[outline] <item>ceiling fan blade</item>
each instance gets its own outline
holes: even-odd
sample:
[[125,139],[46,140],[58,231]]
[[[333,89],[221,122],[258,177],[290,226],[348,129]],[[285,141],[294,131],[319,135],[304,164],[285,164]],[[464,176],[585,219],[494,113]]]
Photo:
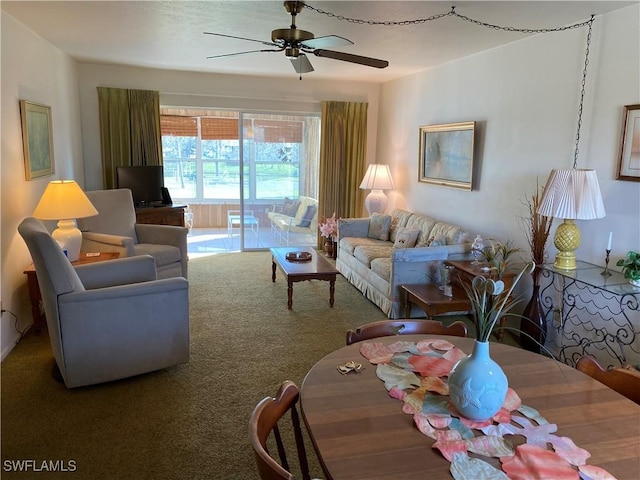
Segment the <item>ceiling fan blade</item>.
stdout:
[[243,37],[236,36],[224,34],[209,32],[203,32],[203,34],[218,36],[229,38],[232,38],[242,40],[250,41],[254,42],[261,43],[268,46],[279,46],[276,44],[271,42],[259,40]]
[[339,36],[332,35],[328,36],[317,37],[303,42],[302,43],[303,48],[316,49],[329,48],[329,47],[333,48],[343,46],[353,45],[353,42],[345,38]]
[[302,54],[299,54],[298,57],[290,59],[295,71],[299,74],[309,73],[315,70],[314,69],[306,55]]
[[321,49],[317,49],[312,52],[315,56],[330,58],[347,62],[355,63],[376,68],[386,68],[389,64],[387,60],[382,60],[340,52]]
[[252,53],[271,52],[280,52],[284,50],[285,49],[263,49],[259,50],[255,50],[232,53],[211,56],[205,57],[208,59],[227,57]]

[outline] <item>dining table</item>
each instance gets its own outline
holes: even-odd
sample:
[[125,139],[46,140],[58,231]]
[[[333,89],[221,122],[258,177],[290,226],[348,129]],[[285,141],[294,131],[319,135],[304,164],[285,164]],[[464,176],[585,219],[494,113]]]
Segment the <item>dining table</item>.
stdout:
[[[308,372],[301,386],[300,404],[304,421],[326,478],[335,480],[378,479],[453,479],[450,469],[451,463],[433,446],[435,441],[418,429],[411,414],[403,413],[403,402],[391,396],[376,374],[376,365],[370,363],[360,352],[362,343],[377,342],[388,345],[399,340],[413,342],[432,338],[446,340],[466,353],[471,353],[475,340],[471,338],[427,335],[403,335],[370,339],[337,349],[318,361]],[[619,480],[640,478],[640,406],[583,373],[552,358],[505,344],[491,342],[490,357],[501,366],[507,376],[510,388],[515,391],[525,405],[534,409],[551,424],[557,425],[556,435],[569,438],[579,447],[591,453],[586,463],[602,468]],[[526,443],[525,436],[507,434],[504,438],[515,445]],[[342,374],[338,368],[349,363],[363,367]],[[492,458],[487,461],[499,470],[501,466],[499,458]]]

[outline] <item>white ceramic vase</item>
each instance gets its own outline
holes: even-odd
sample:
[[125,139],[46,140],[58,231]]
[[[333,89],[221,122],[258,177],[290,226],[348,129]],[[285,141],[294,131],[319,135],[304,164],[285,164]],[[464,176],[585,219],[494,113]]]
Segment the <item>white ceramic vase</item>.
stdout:
[[448,382],[451,401],[458,412],[466,418],[476,421],[484,421],[493,417],[500,409],[506,397],[508,386],[507,378],[500,366],[491,359],[489,352],[489,342],[481,342],[476,340],[471,354],[457,362],[451,371]]

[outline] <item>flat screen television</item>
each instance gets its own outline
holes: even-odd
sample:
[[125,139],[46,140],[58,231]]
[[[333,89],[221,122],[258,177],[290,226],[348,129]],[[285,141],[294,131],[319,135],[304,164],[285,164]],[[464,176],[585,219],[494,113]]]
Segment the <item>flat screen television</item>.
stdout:
[[130,189],[132,194],[135,207],[151,206],[155,206],[164,204],[163,200],[162,189],[164,185],[163,170],[163,166],[120,166],[116,168],[117,180],[117,187]]

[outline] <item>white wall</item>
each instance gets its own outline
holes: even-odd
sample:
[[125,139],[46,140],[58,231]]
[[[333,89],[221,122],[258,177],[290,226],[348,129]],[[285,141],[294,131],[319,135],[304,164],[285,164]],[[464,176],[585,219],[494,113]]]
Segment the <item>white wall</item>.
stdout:
[[[17,226],[23,218],[31,215],[49,181],[56,179],[76,179],[82,186],[83,172],[80,137],[80,116],[76,64],[73,60],[6,14],[1,13],[1,101],[2,105],[1,120],[1,216],[0,251],[2,308],[14,313],[17,317],[17,329],[24,330],[32,321],[26,286],[26,276],[21,272],[32,262],[25,244],[17,232]],[[52,115],[55,174],[30,181],[25,181],[19,103],[20,98],[50,106]],[[10,351],[18,337],[13,317],[5,312],[0,323],[1,353],[2,359]]]
[[[543,186],[552,168],[571,168],[573,164],[578,108],[587,29],[540,35],[384,84],[381,93],[377,148],[379,161],[390,162],[397,189],[390,193],[390,208],[401,207],[465,226],[474,235],[514,240],[518,246],[528,251],[521,220],[529,211],[522,201],[535,192],[537,180]],[[576,253],[578,259],[603,265],[608,234],[613,231],[612,265],[629,250],[640,250],[640,183],[615,180],[623,105],[640,104],[640,13],[637,5],[596,18],[593,28],[578,164],[578,168],[591,168],[597,171],[607,215],[601,219],[577,222],[582,232],[582,243]],[[440,186],[418,183],[418,126],[471,121],[478,122],[477,140],[478,188],[471,192]],[[547,247],[551,261],[556,251],[551,237]]]
[[320,112],[320,102],[324,100],[368,102],[367,162],[372,163],[376,162],[376,146],[379,85],[365,82],[319,81],[308,75],[300,81],[293,71],[290,78],[268,78],[248,76],[222,75],[131,67],[89,64],[79,64],[80,93],[83,128],[83,149],[85,161],[85,181],[88,189],[103,189],[101,168],[97,86],[159,90],[162,105],[181,106],[204,106],[218,108],[265,110],[284,110],[292,112]]

